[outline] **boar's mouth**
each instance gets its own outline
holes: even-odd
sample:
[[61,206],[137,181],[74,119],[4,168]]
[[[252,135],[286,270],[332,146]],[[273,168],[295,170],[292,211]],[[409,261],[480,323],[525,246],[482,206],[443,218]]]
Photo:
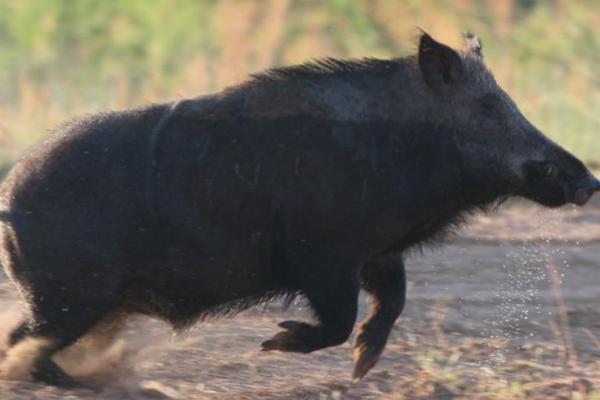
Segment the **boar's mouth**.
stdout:
[[573,203],[579,206],[583,206],[588,202],[595,192],[600,192],[600,183],[597,179],[591,176],[586,179],[584,184],[576,190],[573,199]]

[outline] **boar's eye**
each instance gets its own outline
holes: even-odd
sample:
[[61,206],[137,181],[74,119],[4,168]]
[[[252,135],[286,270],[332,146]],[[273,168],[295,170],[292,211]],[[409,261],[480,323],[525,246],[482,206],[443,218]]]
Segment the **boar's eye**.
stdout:
[[484,117],[492,119],[499,119],[502,117],[503,107],[503,103],[498,97],[494,95],[489,94],[480,98],[479,101],[481,111]]
[[545,164],[543,168],[543,175],[548,178],[552,178],[556,176],[557,175],[558,169],[554,164],[548,163],[549,164]]

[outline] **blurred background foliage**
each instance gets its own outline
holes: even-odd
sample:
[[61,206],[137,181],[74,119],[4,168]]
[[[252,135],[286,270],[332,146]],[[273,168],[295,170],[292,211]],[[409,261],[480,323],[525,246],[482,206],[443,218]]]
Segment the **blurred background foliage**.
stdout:
[[462,46],[461,32],[472,29],[483,38],[485,59],[500,83],[515,99],[532,122],[586,161],[600,162],[600,2],[593,0],[568,1],[564,0],[296,0],[130,0],[116,1],[94,0],[0,0],[0,163],[8,166],[29,146],[62,121],[82,114],[208,93],[243,80],[248,74],[276,65],[298,63],[322,56],[353,57],[395,57],[415,52],[418,25],[438,39],[457,47]]

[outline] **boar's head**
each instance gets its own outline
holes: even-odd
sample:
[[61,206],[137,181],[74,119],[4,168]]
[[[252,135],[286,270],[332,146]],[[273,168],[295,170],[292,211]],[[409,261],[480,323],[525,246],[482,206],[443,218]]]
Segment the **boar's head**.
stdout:
[[600,183],[578,159],[546,137],[525,118],[509,95],[499,86],[483,62],[481,42],[475,35],[467,33],[465,50],[458,52],[434,40],[426,33],[422,33],[419,44],[418,57],[418,67],[434,104],[435,120],[440,120],[452,127],[455,142],[460,154],[462,173],[465,177],[467,189],[475,196],[479,195],[484,202],[485,196],[522,196],[548,207],[556,207],[569,203],[584,205],[595,191],[600,191]]

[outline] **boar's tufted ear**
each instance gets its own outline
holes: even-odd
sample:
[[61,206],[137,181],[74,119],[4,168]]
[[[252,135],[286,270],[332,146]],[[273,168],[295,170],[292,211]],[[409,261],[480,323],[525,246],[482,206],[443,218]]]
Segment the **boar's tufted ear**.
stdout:
[[483,59],[482,49],[482,45],[479,37],[475,34],[471,32],[465,32],[463,36],[465,40],[465,47],[466,53],[477,59]]
[[431,38],[427,33],[423,32],[420,38],[418,53],[418,64],[423,77],[429,87],[435,92],[439,94],[450,93],[455,86],[464,82],[465,72],[461,57],[451,48],[440,43]]

